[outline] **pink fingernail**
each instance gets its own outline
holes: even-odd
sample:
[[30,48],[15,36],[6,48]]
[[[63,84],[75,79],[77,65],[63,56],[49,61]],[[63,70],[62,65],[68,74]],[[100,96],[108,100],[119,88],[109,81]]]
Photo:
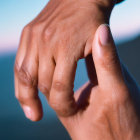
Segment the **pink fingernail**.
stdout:
[[30,107],[24,105],[23,108],[25,114],[28,119],[31,119],[32,117],[31,111]]
[[105,24],[101,25],[100,29],[99,33],[100,31],[99,36],[101,45],[105,46],[108,45],[108,44],[110,41],[112,37],[109,25]]

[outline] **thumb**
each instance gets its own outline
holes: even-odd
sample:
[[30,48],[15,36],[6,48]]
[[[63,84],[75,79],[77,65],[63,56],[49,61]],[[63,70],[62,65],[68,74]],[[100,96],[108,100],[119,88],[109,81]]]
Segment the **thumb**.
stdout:
[[111,83],[118,82],[123,82],[123,78],[121,70],[120,62],[118,57],[117,52],[115,45],[110,29],[108,25],[104,24],[103,24],[101,25],[100,25],[95,34],[95,36],[92,47],[92,51],[93,59],[95,66],[98,82],[99,85],[102,85],[100,84],[107,86],[108,83],[110,86],[110,81]]

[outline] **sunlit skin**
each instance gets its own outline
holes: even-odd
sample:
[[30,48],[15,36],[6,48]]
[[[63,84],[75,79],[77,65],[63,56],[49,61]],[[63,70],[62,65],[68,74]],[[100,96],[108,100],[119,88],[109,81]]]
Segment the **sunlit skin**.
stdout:
[[[112,0],[51,0],[38,16],[23,29],[20,43],[15,62],[15,94],[27,118],[33,121],[37,121],[41,119],[43,114],[40,100],[38,96],[38,88],[45,95],[50,105],[56,112],[60,120],[67,130],[73,140],[140,140],[140,122],[138,114],[134,104],[135,102],[130,95],[134,94],[140,94],[139,89],[137,92],[130,90],[128,85],[131,85],[137,88],[136,84],[132,85],[132,81],[128,80],[129,73],[125,74],[126,71],[122,73],[123,68],[119,60],[114,42],[108,25],[111,12],[116,2]],[[90,81],[84,85],[74,94],[73,89],[77,61],[82,58],[86,58],[88,74]]]
[[37,121],[41,119],[43,114],[40,100],[38,96],[38,88],[45,95],[50,105],[59,115],[64,116],[69,116],[74,114],[77,110],[77,105],[73,97],[73,88],[76,68],[78,60],[82,58],[86,58],[91,52],[92,41],[96,30],[100,24],[109,23],[110,14],[115,4],[115,0],[50,0],[46,7],[44,8],[38,16],[23,29],[15,63],[15,94],[21,105],[27,118],[33,121]]
[[[136,95],[140,95],[140,90],[139,92],[137,85],[133,81],[130,77],[129,73],[125,70],[125,68],[121,66],[112,37],[110,31],[109,27],[106,25],[101,25],[97,30],[93,43],[92,49],[92,53],[93,59],[95,70],[93,68],[93,72],[96,77],[91,81],[82,86],[75,94],[75,98],[79,107],[77,112],[75,115],[68,117],[63,117],[59,115],[58,116],[62,123],[65,127],[73,140],[140,140],[140,119],[137,111],[134,104],[135,101],[132,99],[131,95],[135,94]],[[136,89],[130,91],[130,87],[127,85],[132,85],[130,86]],[[121,73],[123,69],[124,73]]]

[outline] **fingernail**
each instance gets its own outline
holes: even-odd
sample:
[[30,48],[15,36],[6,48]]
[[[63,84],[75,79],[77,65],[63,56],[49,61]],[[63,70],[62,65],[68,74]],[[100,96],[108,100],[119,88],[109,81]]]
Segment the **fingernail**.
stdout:
[[109,44],[112,37],[112,36],[109,25],[108,24],[104,24],[100,26],[99,35],[99,39],[102,46],[105,46]]
[[23,109],[25,114],[28,119],[31,119],[32,117],[31,108],[27,106],[23,106]]

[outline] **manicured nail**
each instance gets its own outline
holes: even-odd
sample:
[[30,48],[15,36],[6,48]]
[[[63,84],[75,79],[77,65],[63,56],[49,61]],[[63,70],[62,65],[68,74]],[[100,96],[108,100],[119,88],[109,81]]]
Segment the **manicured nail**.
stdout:
[[31,119],[32,117],[31,108],[27,106],[24,105],[23,108],[25,114],[28,119]]
[[110,41],[112,38],[112,36],[109,25],[105,24],[104,24],[100,26],[99,35],[100,42],[102,46],[104,46],[108,45]]

